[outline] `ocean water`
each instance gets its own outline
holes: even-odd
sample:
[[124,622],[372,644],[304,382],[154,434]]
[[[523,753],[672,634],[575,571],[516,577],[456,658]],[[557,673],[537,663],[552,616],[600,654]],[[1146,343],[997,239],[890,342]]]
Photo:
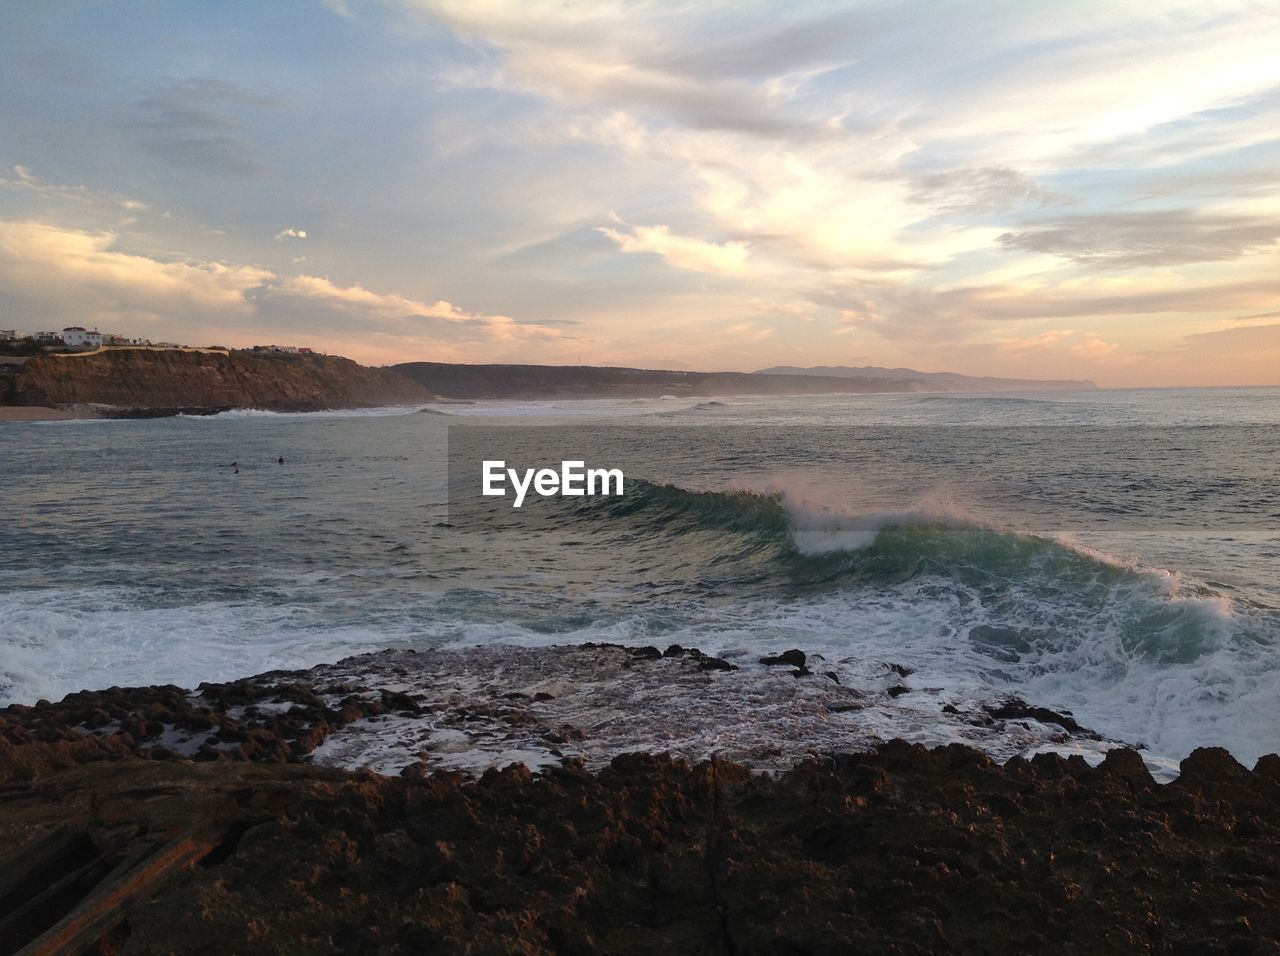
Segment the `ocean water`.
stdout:
[[[979,702],[1013,694],[1061,710],[1111,739],[1142,746],[1154,760],[1177,761],[1197,745],[1224,745],[1246,762],[1280,747],[1280,389],[1220,389],[466,404],[307,415],[252,413],[161,420],[0,424],[0,702],[31,702],[84,688],[163,682],[187,686],[285,667],[303,667],[378,648],[573,643],[683,644],[745,660],[794,646],[842,662],[887,661],[914,669],[904,684],[937,701]],[[546,499],[515,513],[504,500],[480,499],[474,457],[503,457],[524,466],[554,463],[577,448],[595,464],[625,466],[629,486],[623,499]]]

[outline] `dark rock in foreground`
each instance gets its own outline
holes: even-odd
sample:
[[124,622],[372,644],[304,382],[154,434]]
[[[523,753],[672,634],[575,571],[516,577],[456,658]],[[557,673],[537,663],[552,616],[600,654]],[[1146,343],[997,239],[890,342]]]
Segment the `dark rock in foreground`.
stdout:
[[1271,758],[1249,773],[1221,751],[1196,751],[1175,784],[1154,785],[1136,753],[1114,750],[1100,769],[1050,754],[1001,766],[968,747],[926,749],[894,741],[871,753],[813,761],[778,776],[754,775],[741,765],[716,760],[692,765],[653,755],[620,756],[597,774],[571,764],[534,775],[522,767],[485,773],[478,781],[447,773],[406,779],[304,766],[142,761],[96,762],[0,791],[0,950],[9,951],[40,936],[102,952],[267,953],[596,953],[1275,952],[1280,931],[1280,774]]
[[[591,953],[1280,952],[1280,756],[1264,757],[1251,772],[1220,748],[1195,750],[1171,785],[1157,785],[1139,753],[1067,732],[1069,716],[1008,699],[974,727],[972,715],[935,709],[946,728],[986,747],[1038,748],[1061,740],[1074,756],[1043,752],[998,763],[974,748],[874,742],[876,728],[919,719],[939,706],[926,687],[895,696],[909,669],[870,661],[861,670],[841,661],[852,688],[822,675],[733,665],[695,650],[590,646],[375,653],[299,672],[279,672],[191,691],[175,687],[113,688],[0,711],[0,951],[131,953]],[[624,752],[639,742],[690,756]],[[1106,756],[1095,769],[1081,757],[1081,747]]]

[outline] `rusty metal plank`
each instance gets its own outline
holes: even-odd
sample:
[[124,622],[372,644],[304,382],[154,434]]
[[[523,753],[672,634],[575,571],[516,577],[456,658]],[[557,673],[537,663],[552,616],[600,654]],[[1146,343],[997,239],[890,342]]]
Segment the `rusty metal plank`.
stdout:
[[136,898],[160,885],[183,869],[197,862],[219,845],[219,839],[203,834],[185,833],[140,860],[132,856],[121,862],[84,901],[55,925],[19,952],[18,956],[71,956],[89,948],[127,917],[127,908]]

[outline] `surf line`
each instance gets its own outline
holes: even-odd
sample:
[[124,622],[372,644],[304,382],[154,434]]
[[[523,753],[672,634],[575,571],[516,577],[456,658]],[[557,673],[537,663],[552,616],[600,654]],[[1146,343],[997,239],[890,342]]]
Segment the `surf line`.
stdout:
[[522,473],[514,468],[507,468],[505,460],[484,460],[482,464],[482,495],[487,496],[506,497],[508,480],[514,493],[512,508],[520,508],[530,490],[542,497],[558,496],[623,496],[625,479],[622,469],[587,468],[584,460],[566,460],[561,462],[559,470],[553,468],[525,469]]

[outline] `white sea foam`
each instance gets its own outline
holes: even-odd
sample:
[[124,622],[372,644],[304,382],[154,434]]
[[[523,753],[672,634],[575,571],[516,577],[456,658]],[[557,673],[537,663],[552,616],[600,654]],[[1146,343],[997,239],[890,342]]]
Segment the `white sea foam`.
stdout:
[[743,490],[775,497],[787,512],[795,545],[801,553],[810,555],[865,549],[874,543],[884,528],[926,524],[954,528],[977,527],[981,520],[957,502],[952,489],[936,486],[906,508],[860,511],[839,503],[839,496],[829,483],[814,480],[807,476],[793,474],[754,484],[738,485]]
[[174,417],[191,420],[208,421],[217,421],[251,419],[282,419],[365,418],[395,417],[433,409],[433,404],[415,404],[362,408],[340,409],[329,409],[305,412],[285,412],[251,408],[231,409],[210,415],[179,415]]
[[305,667],[394,643],[386,634],[360,628],[315,626],[312,607],[205,602],[173,607],[147,607],[133,588],[89,587],[75,590],[10,591],[0,596],[0,631],[6,638],[0,645],[0,703],[31,703],[40,698],[55,699],[81,689],[161,683],[192,687],[201,682],[234,679],[273,669]]

